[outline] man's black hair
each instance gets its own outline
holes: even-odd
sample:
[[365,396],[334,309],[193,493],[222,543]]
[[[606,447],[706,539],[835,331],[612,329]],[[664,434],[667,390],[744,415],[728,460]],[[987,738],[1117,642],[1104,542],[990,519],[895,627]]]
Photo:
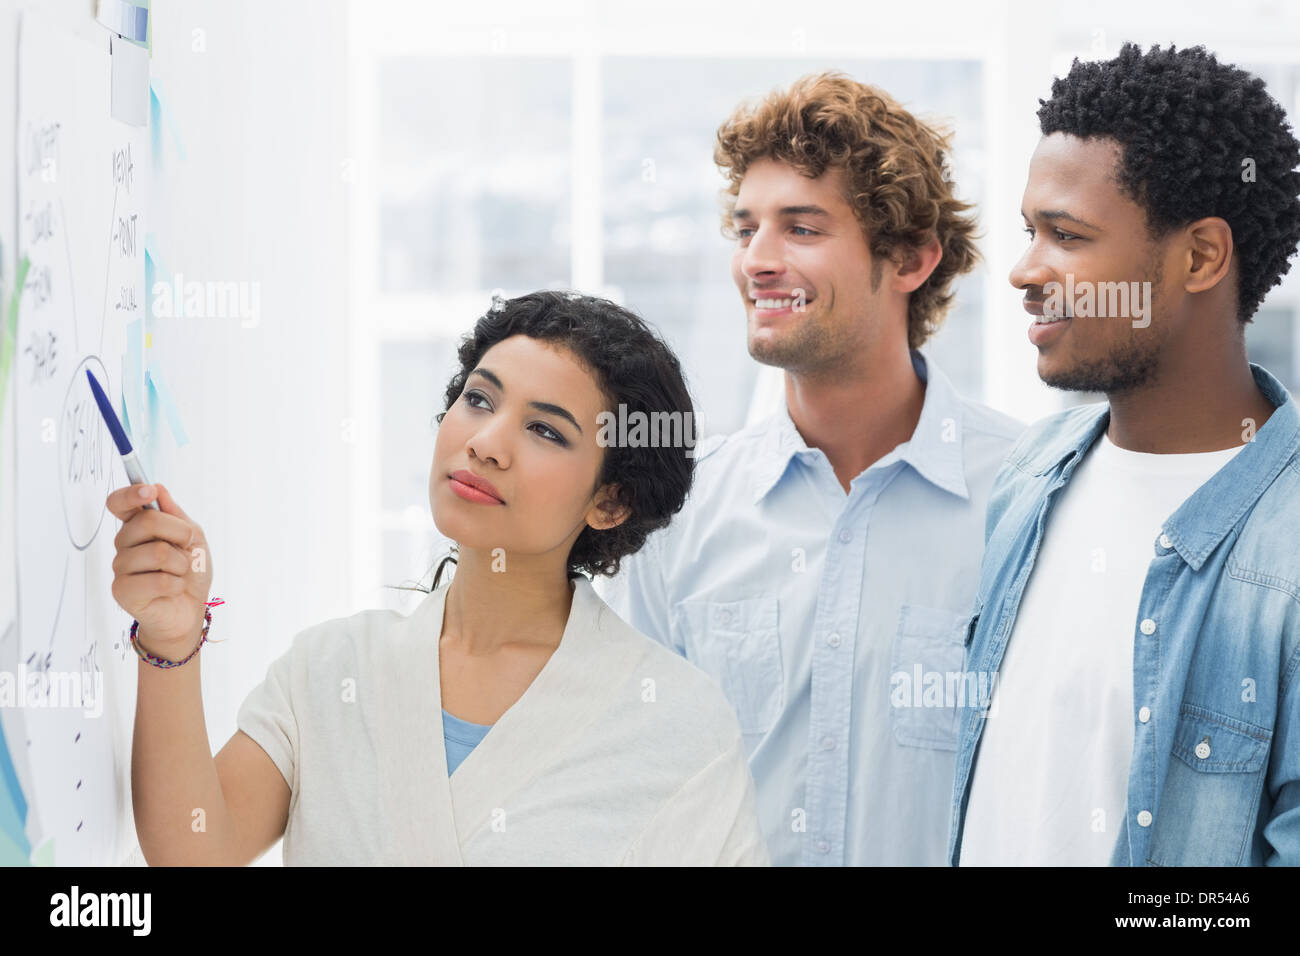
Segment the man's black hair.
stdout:
[[1042,134],[1064,133],[1082,138],[1104,137],[1116,140],[1122,150],[1115,176],[1121,189],[1144,209],[1153,239],[1202,217],[1222,217],[1231,227],[1238,269],[1238,319],[1248,323],[1267,293],[1287,273],[1300,236],[1300,149],[1281,106],[1267,93],[1263,80],[1231,65],[1221,64],[1203,47],[1161,49],[1155,45],[1145,55],[1135,43],[1125,43],[1116,58],[1098,63],[1075,60],[1067,76],[1053,81],[1050,100],[1041,100],[1038,115]]

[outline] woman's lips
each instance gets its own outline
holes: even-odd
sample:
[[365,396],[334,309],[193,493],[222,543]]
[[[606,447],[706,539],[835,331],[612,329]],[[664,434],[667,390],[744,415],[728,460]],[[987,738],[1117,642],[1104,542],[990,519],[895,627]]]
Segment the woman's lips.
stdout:
[[458,471],[450,474],[448,478],[451,489],[459,496],[468,501],[486,504],[500,505],[504,503],[495,493],[495,489],[485,480],[464,471]]

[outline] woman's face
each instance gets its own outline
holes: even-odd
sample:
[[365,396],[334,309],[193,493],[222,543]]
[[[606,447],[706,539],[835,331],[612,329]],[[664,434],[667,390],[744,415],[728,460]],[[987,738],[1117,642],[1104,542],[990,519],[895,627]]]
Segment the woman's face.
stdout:
[[573,543],[588,523],[600,529],[615,526],[624,515],[611,516],[602,509],[611,488],[595,488],[606,450],[597,443],[598,414],[606,409],[606,399],[595,378],[567,348],[517,334],[490,347],[467,378],[461,395],[447,412],[437,432],[429,492],[435,527],[463,550],[482,549],[497,559],[496,548],[506,557],[554,557],[563,568]]

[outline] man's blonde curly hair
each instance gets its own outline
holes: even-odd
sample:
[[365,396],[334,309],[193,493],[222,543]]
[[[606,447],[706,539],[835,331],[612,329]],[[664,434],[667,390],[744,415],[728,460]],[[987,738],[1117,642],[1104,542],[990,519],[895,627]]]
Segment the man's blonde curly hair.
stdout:
[[[730,181],[724,192],[723,234],[733,238],[732,215],[742,179],[752,163],[767,157],[787,164],[812,179],[832,168],[844,168],[848,202],[859,219],[873,256],[901,262],[908,250],[938,239],[943,257],[929,277],[909,296],[908,347],[918,348],[937,331],[952,300],[951,281],[974,267],[979,257],[973,241],[976,228],[971,205],[957,200],[947,166],[950,134],[915,118],[882,90],[859,82],[836,70],[799,78],[788,91],[775,91],[757,103],[742,104],[718,129],[713,159]],[[879,268],[873,270],[873,284],[879,281]]]

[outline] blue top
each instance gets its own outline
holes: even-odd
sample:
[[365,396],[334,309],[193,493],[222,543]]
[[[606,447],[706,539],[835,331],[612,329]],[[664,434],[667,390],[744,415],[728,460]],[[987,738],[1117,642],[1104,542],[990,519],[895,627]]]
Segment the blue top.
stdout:
[[493,725],[481,725],[462,720],[443,709],[442,712],[448,774],[450,776],[488,732]]
[[[760,818],[773,865],[938,866],[945,862],[958,727],[955,702],[933,707],[923,683],[920,675],[962,671],[964,631],[976,593],[987,503],[998,467],[1023,425],[959,395],[941,369],[920,352],[913,352],[913,370],[927,382],[921,415],[912,436],[854,478],[846,494],[823,451],[807,446],[782,401],[775,415],[721,441],[712,436],[696,449],[696,473],[690,499],[668,527],[649,536],[644,549],[622,559],[620,574],[594,583],[616,614],[714,676],[736,711],[756,785]],[[801,808],[804,826],[792,827],[792,808]]]
[[[1155,534],[1133,633],[1134,708],[1150,709],[1151,721],[1136,717],[1125,812],[1111,865],[1170,866],[1300,865],[1300,746],[1295,745],[1300,713],[1300,548],[1300,409],[1279,381],[1262,367],[1250,364],[1255,383],[1275,408],[1269,420],[1253,434],[1243,432],[1244,448],[1184,502]],[[1031,427],[1008,455],[994,488],[987,515],[987,543],[976,604],[966,632],[968,673],[997,672],[1057,493],[1110,422],[1108,403],[1083,405],[1048,417]],[[977,702],[962,709],[950,827],[949,864],[958,864],[968,796],[986,707]]]

